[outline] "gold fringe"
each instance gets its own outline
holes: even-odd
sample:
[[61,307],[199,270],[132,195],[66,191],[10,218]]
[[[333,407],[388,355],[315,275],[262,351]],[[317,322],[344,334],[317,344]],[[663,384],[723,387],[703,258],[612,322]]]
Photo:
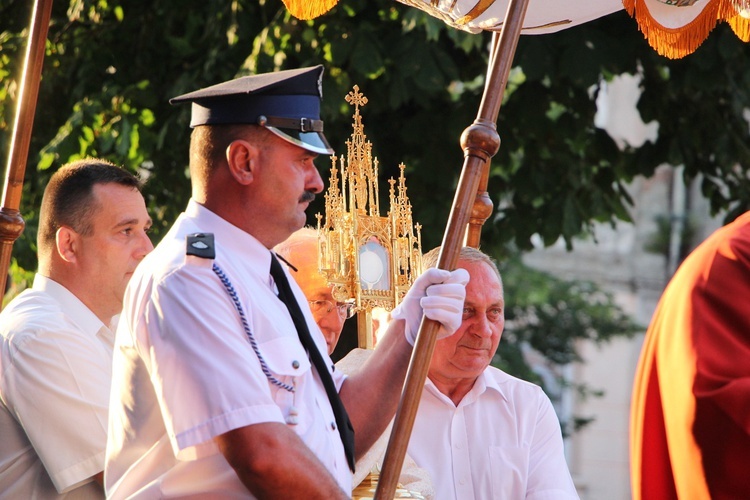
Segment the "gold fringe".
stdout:
[[750,20],[739,17],[731,4],[731,0],[708,0],[708,4],[692,22],[680,28],[667,28],[660,24],[650,13],[644,0],[623,0],[623,6],[630,15],[635,18],[640,30],[644,35],[650,46],[656,50],[659,54],[672,59],[678,59],[694,52],[703,42],[720,21],[728,22],[737,36],[742,40],[746,42],[750,41]]
[[750,20],[747,19],[740,16],[734,16],[727,21],[738,38],[744,42],[750,42]]
[[724,19],[731,27],[738,38],[744,42],[750,42],[750,19],[738,15],[731,1],[732,0],[724,0],[721,5],[720,14],[719,12],[720,18]]
[[338,2],[338,0],[283,0],[283,2],[291,14],[295,17],[302,20],[307,20],[315,18],[331,10]]

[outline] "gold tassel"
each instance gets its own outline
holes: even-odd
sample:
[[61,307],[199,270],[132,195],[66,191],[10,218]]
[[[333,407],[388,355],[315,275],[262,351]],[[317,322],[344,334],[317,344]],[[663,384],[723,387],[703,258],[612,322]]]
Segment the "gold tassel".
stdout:
[[315,18],[331,10],[338,2],[338,0],[282,0],[289,12],[295,17],[302,20],[306,20]]

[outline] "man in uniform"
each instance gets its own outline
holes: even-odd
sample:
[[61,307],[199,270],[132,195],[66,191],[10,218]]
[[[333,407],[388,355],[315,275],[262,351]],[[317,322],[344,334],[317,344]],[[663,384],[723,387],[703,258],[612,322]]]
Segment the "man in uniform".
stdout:
[[[498,270],[491,258],[477,249],[466,247],[461,250],[457,266],[468,271],[470,280],[467,286],[462,322],[455,334],[437,341],[407,451],[419,466],[428,470],[435,485],[435,500],[496,499],[578,499],[565,459],[560,425],[550,400],[538,386],[511,376],[489,365],[497,349],[504,326],[504,298],[502,281]],[[439,251],[435,249],[424,256],[424,268],[435,266]]]
[[446,335],[458,328],[465,292],[466,272],[436,270],[417,281],[404,301],[412,304],[404,321],[395,321],[376,352],[358,374],[347,377],[335,371],[303,293],[270,250],[304,225],[308,204],[324,186],[312,160],[319,154],[331,154],[319,116],[322,66],[240,78],[175,98],[172,102],[192,102],[190,162],[192,197],[187,208],[152,254],[139,267],[127,291],[124,310],[117,333],[106,469],[107,494],[115,499],[126,497],[236,496],[349,499],[354,459],[364,453],[384,430],[396,408],[416,332],[410,326],[423,314],[443,324]]
[[140,189],[140,181],[127,171],[103,160],[85,159],[63,166],[52,175],[43,195],[37,239],[39,267],[32,286],[13,300],[0,315],[0,497],[24,499],[81,498],[104,498],[102,486],[114,334],[111,330],[113,317],[120,313],[126,285],[137,265],[153,247],[146,233],[151,224]]

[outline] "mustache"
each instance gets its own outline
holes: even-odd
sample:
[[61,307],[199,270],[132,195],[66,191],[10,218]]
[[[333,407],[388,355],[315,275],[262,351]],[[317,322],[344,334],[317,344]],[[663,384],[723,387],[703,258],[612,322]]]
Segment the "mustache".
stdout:
[[314,201],[316,196],[312,191],[305,191],[298,201],[301,203],[306,203],[304,202],[310,203]]

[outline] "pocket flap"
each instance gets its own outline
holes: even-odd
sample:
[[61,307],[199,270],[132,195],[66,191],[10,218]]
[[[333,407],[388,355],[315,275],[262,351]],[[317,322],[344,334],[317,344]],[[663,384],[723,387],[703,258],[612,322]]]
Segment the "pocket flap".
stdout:
[[259,350],[269,369],[274,373],[284,376],[299,376],[310,370],[311,365],[305,350],[297,339],[286,337],[279,337],[259,345]]

